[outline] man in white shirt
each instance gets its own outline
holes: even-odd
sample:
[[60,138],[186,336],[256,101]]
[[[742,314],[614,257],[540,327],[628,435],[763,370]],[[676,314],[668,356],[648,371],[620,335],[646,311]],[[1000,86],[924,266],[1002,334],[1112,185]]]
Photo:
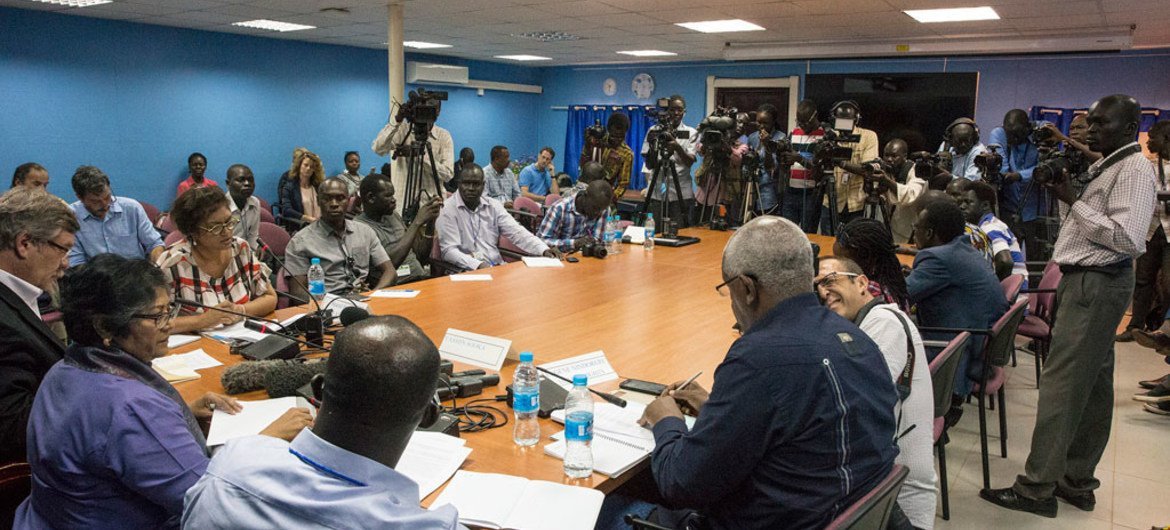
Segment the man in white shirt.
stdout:
[[868,291],[868,280],[857,263],[843,258],[821,259],[815,284],[819,295],[827,308],[857,325],[879,346],[900,395],[894,412],[899,422],[895,432],[900,452],[895,462],[909,467],[910,472],[898,496],[898,504],[916,529],[932,529],[935,516],[937,478],[933,464],[933,388],[922,339],[908,316],[894,304],[883,304]]
[[[679,189],[676,190],[669,167],[662,167],[654,190],[644,190],[649,194],[651,201],[651,211],[661,219],[668,217],[675,220],[679,227],[689,226],[689,212],[694,199],[694,181],[690,170],[696,160],[696,143],[699,137],[696,129],[687,125],[682,122],[686,112],[686,104],[682,95],[672,95],[669,99],[669,103],[666,115],[659,124],[647,132],[641,151],[645,161],[642,172],[648,187],[653,180],[654,174],[659,167],[658,150],[659,138],[669,131],[670,137],[665,147],[669,149],[669,158],[678,176]],[[671,212],[663,212],[664,200],[669,200],[671,204]]]
[[[427,142],[433,152],[435,165],[434,171],[437,175],[441,184],[450,181],[454,176],[454,163],[455,159],[453,139],[450,132],[436,124],[432,126]],[[413,127],[409,121],[404,120],[405,116],[400,108],[393,121],[387,124],[378,134],[370,147],[380,156],[386,156],[401,145],[409,145],[414,139]],[[433,184],[431,180],[432,171],[430,159],[423,154],[423,176],[422,189],[431,191],[435,196],[442,195],[442,190],[432,190]],[[391,177],[395,188],[405,190],[407,173],[404,169],[396,170]],[[399,208],[410,201],[404,200],[399,202]],[[409,163],[410,158],[401,158]],[[436,113],[442,111],[440,106]]]
[[463,166],[458,192],[445,201],[436,223],[442,259],[464,270],[481,269],[503,264],[499,249],[499,239],[504,236],[526,253],[558,258],[558,253],[534,235],[522,227],[504,208],[502,203],[484,195],[484,174],[482,168],[475,163]]
[[255,186],[254,175],[248,166],[241,164],[235,164],[228,168],[225,182],[229,198],[229,208],[234,216],[238,216],[240,221],[233,230],[233,235],[247,241],[249,245],[255,248],[259,237],[260,211],[261,205],[258,198],[253,195]]
[[916,176],[914,164],[907,159],[908,146],[904,140],[895,138],[886,143],[883,153],[883,159],[896,175],[883,174],[888,189],[887,198],[888,204],[894,207],[889,224],[895,244],[900,245],[908,242],[913,230],[913,224],[917,217],[917,210],[911,206],[927,188],[929,184],[923,179]]

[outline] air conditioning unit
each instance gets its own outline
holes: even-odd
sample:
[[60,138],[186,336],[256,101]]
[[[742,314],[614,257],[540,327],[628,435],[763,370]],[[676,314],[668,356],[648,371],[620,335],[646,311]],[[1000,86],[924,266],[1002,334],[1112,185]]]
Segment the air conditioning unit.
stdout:
[[469,81],[469,71],[467,67],[409,61],[406,66],[406,82],[412,84],[432,83],[466,85]]

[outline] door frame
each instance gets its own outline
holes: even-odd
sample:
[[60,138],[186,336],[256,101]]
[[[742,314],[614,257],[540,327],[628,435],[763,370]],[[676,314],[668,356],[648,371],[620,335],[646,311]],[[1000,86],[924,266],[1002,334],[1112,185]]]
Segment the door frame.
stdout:
[[787,88],[789,93],[789,111],[787,119],[787,130],[791,132],[796,126],[796,120],[795,116],[799,98],[798,92],[800,87],[799,76],[794,76],[770,78],[722,78],[711,75],[706,78],[706,115],[710,115],[715,109],[715,96],[716,88]]

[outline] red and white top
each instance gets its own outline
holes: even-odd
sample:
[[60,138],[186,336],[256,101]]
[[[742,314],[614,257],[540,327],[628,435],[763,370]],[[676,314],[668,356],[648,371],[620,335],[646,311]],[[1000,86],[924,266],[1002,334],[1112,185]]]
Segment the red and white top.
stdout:
[[[232,256],[223,274],[218,277],[210,277],[197,266],[189,241],[182,241],[165,250],[159,257],[157,264],[169,281],[174,297],[192,300],[212,306],[227,300],[238,305],[245,304],[266,293],[269,288],[269,269],[258,257],[243,239],[235,238],[231,247]],[[184,313],[200,313],[203,309],[183,307]]]

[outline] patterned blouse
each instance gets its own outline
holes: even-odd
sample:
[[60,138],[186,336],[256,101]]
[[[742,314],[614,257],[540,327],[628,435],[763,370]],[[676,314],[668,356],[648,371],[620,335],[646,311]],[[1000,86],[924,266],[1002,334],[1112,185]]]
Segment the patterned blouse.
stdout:
[[[174,297],[197,301],[207,305],[215,305],[227,300],[241,306],[267,293],[269,288],[269,270],[243,239],[235,238],[231,248],[232,256],[222,276],[213,278],[199,269],[195,262],[190,243],[184,240],[165,250],[160,256],[157,263],[171,285]],[[202,313],[202,308],[191,308],[183,306],[183,314]]]

